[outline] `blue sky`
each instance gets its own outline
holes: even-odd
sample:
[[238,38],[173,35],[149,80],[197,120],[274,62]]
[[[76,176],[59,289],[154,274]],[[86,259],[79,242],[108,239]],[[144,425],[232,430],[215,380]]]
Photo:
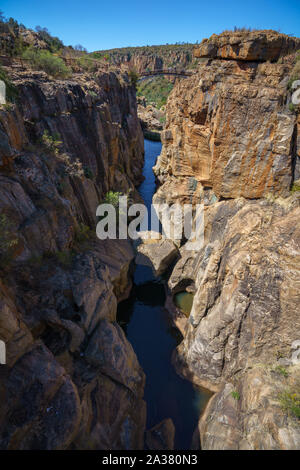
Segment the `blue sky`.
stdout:
[[32,29],[37,25],[48,28],[52,34],[61,38],[66,45],[81,44],[90,51],[118,47],[174,43],[179,41],[190,42],[195,42],[225,29],[231,29],[235,26],[249,26],[253,28],[274,29],[300,37],[300,0],[170,0],[165,1],[161,0],[134,1],[126,0],[107,0],[103,1],[89,0],[84,1],[72,0],[1,0],[0,7],[6,17],[13,17]]

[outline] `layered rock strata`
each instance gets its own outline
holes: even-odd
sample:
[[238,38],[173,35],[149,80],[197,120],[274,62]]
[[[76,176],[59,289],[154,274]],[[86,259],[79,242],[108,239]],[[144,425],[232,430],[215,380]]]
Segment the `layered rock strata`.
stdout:
[[44,73],[13,72],[9,75],[18,91],[18,103],[2,107],[0,112],[1,140],[0,195],[1,229],[0,339],[6,343],[7,364],[0,368],[1,378],[0,449],[143,449],[146,411],[143,395],[145,377],[132,348],[116,321],[117,302],[128,295],[131,286],[130,275],[134,254],[128,241],[100,241],[94,236],[97,206],[108,190],[120,191],[136,197],[135,187],[142,180],[143,152],[143,138],[136,111],[135,94],[126,77],[113,74],[99,74],[94,78],[87,76],[75,76],[69,81],[51,81]]

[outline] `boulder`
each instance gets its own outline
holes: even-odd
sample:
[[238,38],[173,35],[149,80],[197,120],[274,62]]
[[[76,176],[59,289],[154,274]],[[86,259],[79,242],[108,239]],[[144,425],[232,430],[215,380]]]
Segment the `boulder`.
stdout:
[[[159,238],[139,238],[139,243],[137,246],[137,254],[135,260],[136,264],[146,265],[151,267],[155,276],[160,276],[168,270],[176,258],[178,254],[178,248],[175,243],[171,240],[164,237],[160,235]],[[151,237],[151,232],[148,232],[149,237]]]

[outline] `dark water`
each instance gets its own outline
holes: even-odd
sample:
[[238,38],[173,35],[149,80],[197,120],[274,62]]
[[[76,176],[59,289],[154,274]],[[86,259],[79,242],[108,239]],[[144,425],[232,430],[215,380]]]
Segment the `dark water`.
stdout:
[[[147,429],[158,423],[165,418],[172,418],[176,429],[175,442],[175,449],[186,449],[190,448],[193,432],[197,425],[199,416],[210,395],[208,391],[197,391],[192,384],[177,375],[171,363],[171,354],[181,340],[181,336],[177,329],[172,326],[164,307],[165,298],[164,285],[159,281],[154,279],[151,269],[145,266],[136,266],[133,289],[130,298],[119,305],[118,312],[118,320],[124,329],[136,353],[140,363],[146,375],[145,398],[147,405]],[[140,193],[148,207],[151,205],[152,197],[155,190],[155,180],[152,169],[161,149],[161,143],[145,140],[145,159],[144,172],[145,180],[139,188]]]

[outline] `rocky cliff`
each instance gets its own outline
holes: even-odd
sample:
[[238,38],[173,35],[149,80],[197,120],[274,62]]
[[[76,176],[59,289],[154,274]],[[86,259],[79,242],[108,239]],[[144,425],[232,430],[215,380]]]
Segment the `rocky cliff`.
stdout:
[[135,93],[126,76],[99,73],[94,76],[75,75],[68,81],[51,80],[46,74],[7,69],[18,96],[17,103],[0,107],[1,152],[0,165],[0,250],[1,272],[0,295],[0,337],[7,347],[7,364],[1,367],[0,395],[2,403],[0,415],[0,449],[121,449],[142,448],[145,423],[145,404],[143,400],[144,375],[133,350],[116,321],[117,302],[128,295],[133,252],[128,241],[100,241],[94,237],[96,208],[107,190],[116,190],[136,196],[135,186],[140,182],[143,163],[143,138],[136,111]]
[[270,192],[286,196],[294,179],[299,177],[299,160],[296,155],[297,138],[296,115],[288,109],[288,93],[287,86],[291,69],[288,64],[247,62],[246,63],[233,60],[214,60],[200,65],[197,74],[185,80],[180,81],[171,93],[167,105],[167,117],[164,131],[162,135],[163,149],[154,171],[161,185],[156,199],[172,194],[184,201],[195,197],[203,201],[205,197],[216,200],[233,198],[242,196],[253,199],[261,197]]
[[[272,32],[215,35],[195,48],[196,57],[210,57],[202,63],[194,76],[176,84],[168,100],[166,126],[162,134],[163,148],[155,169],[160,185],[154,198],[155,202],[204,203],[204,244],[200,250],[192,251],[183,245],[169,281],[170,296],[168,306],[175,322],[185,336],[174,357],[174,363],[179,373],[196,383],[216,392],[198,424],[202,449],[298,449],[300,444],[299,409],[300,400],[299,327],[299,245],[300,239],[299,214],[299,194],[289,192],[295,180],[299,178],[299,147],[297,115],[289,106],[290,98],[288,83],[292,69],[293,55],[300,41]],[[188,318],[171,303],[175,293],[186,289],[194,293],[193,308]],[[281,55],[280,63],[270,63]]]
[[134,68],[139,73],[147,71],[152,71],[166,69],[170,67],[180,69],[189,68],[193,63],[197,62],[197,58],[193,58],[193,44],[187,44],[177,45],[172,45],[149,46],[139,47],[133,47],[114,49],[96,52],[99,54],[104,54],[111,64],[118,66],[123,65],[128,68]]

